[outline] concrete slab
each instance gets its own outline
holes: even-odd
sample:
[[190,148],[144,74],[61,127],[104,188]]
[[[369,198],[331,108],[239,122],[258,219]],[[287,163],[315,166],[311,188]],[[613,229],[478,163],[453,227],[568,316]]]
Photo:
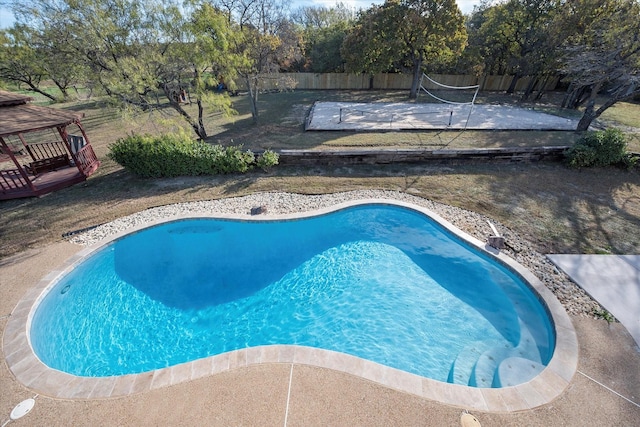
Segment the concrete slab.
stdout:
[[310,113],[306,130],[419,130],[442,129],[511,130],[575,130],[578,121],[528,109],[510,106],[478,104],[471,109],[471,105],[457,105],[426,103],[385,103],[381,102],[363,103],[339,102],[316,102]]
[[569,276],[590,295],[619,320],[627,329],[636,342],[640,347],[640,255],[548,255],[549,259]]

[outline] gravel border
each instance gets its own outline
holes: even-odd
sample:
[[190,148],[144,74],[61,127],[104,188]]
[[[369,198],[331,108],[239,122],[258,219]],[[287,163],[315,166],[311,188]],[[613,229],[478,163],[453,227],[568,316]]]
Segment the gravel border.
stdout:
[[[462,230],[484,242],[491,233],[486,216],[473,212],[397,191],[373,190],[359,190],[355,191],[321,195],[307,195],[278,192],[258,193],[246,196],[214,200],[182,203],[151,208],[87,230],[82,230],[66,236],[70,242],[87,246],[95,244],[106,238],[130,229],[152,223],[160,219],[188,214],[205,214],[209,215],[224,214],[245,215],[249,218],[253,207],[265,206],[269,215],[287,214],[311,211],[353,200],[366,199],[390,199],[411,203],[429,209]],[[543,255],[533,250],[528,242],[506,227],[491,219],[491,221],[505,238],[507,246],[503,251],[532,272],[550,289],[566,309],[569,314],[595,317],[604,312],[602,307]]]

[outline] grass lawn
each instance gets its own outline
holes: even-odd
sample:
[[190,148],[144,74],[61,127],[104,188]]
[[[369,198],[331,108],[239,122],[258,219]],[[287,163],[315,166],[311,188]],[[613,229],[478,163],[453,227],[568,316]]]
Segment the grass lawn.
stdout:
[[[488,164],[439,166],[429,165],[389,165],[346,167],[278,167],[269,173],[256,171],[243,175],[165,179],[137,179],[106,157],[109,144],[129,133],[158,133],[173,129],[182,124],[172,114],[150,113],[124,118],[118,111],[99,101],[80,101],[62,106],[86,113],[83,122],[103,166],[87,182],[42,197],[0,202],[1,224],[0,258],[59,239],[65,233],[103,223],[150,207],[180,202],[238,196],[261,191],[283,191],[314,194],[370,188],[399,190],[487,215],[528,239],[536,249],[544,253],[640,253],[640,174],[611,168],[572,170],[555,163],[523,164]],[[456,147],[473,148],[544,145],[570,145],[579,137],[572,132],[452,132],[448,131],[359,133],[351,132],[304,132],[302,125],[308,109],[315,100],[404,100],[405,93],[353,92],[331,91],[322,92],[302,91],[263,95],[260,100],[261,114],[259,126],[252,125],[246,97],[233,98],[239,114],[230,119],[214,113],[207,115],[205,122],[212,142],[241,144],[250,149],[279,148],[333,149],[343,147]],[[630,104],[605,119],[633,127],[635,105]],[[627,131],[633,139],[630,149],[640,152],[637,130]],[[541,109],[551,109],[553,103],[535,105]],[[496,95],[479,100],[492,103]]]

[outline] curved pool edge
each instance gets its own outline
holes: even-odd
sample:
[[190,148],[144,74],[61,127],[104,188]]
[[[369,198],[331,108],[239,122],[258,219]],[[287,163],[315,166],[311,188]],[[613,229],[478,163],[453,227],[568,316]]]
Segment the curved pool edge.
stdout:
[[[560,303],[549,289],[528,270],[508,256],[493,249],[454,226],[426,208],[410,203],[387,199],[360,199],[298,214],[252,216],[248,215],[184,215],[168,217],[142,225],[114,235],[97,244],[79,251],[59,268],[46,275],[20,300],[7,321],[3,338],[3,348],[8,368],[19,382],[41,394],[62,399],[88,398],[93,399],[126,396],[185,382],[252,365],[273,363],[314,366],[346,373],[410,394],[457,407],[490,412],[509,412],[531,409],[549,403],[562,394],[577,371],[578,357],[577,336],[570,318]],[[297,219],[322,215],[350,207],[374,203],[405,207],[426,215],[459,237],[493,256],[522,277],[540,298],[550,316],[556,336],[555,350],[552,359],[540,374],[528,382],[515,386],[496,389],[471,387],[446,383],[423,377],[353,356],[323,349],[285,345],[254,347],[235,351],[144,373],[110,377],[79,377],[49,368],[41,362],[32,350],[28,333],[35,308],[61,277],[102,247],[123,236],[162,223],[181,219],[210,218],[251,221]]]

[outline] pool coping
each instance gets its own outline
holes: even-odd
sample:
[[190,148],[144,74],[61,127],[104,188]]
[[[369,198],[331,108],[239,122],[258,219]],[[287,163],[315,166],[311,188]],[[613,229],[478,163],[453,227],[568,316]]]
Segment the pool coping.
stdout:
[[[576,332],[566,311],[550,290],[531,272],[511,258],[459,229],[430,210],[411,203],[387,199],[359,199],[307,212],[279,215],[220,214],[168,216],[115,234],[94,245],[81,250],[43,278],[23,296],[9,317],[3,336],[3,348],[7,365],[16,380],[40,394],[62,399],[95,399],[127,396],[201,378],[230,370],[258,364],[294,364],[314,366],[347,373],[407,393],[442,403],[463,408],[491,412],[508,412],[532,409],[549,403],[562,394],[577,371],[578,359],[578,344]],[[184,219],[209,218],[248,221],[292,220],[317,216],[356,206],[372,203],[405,207],[426,215],[466,242],[493,256],[524,279],[537,294],[545,306],[553,324],[556,336],[555,350],[552,359],[541,373],[526,383],[497,389],[472,387],[447,383],[423,377],[354,356],[324,349],[287,345],[277,345],[246,348],[144,373],[109,377],[80,377],[49,368],[40,361],[31,348],[29,331],[34,310],[50,289],[69,271],[104,246],[128,234],[166,222]]]

